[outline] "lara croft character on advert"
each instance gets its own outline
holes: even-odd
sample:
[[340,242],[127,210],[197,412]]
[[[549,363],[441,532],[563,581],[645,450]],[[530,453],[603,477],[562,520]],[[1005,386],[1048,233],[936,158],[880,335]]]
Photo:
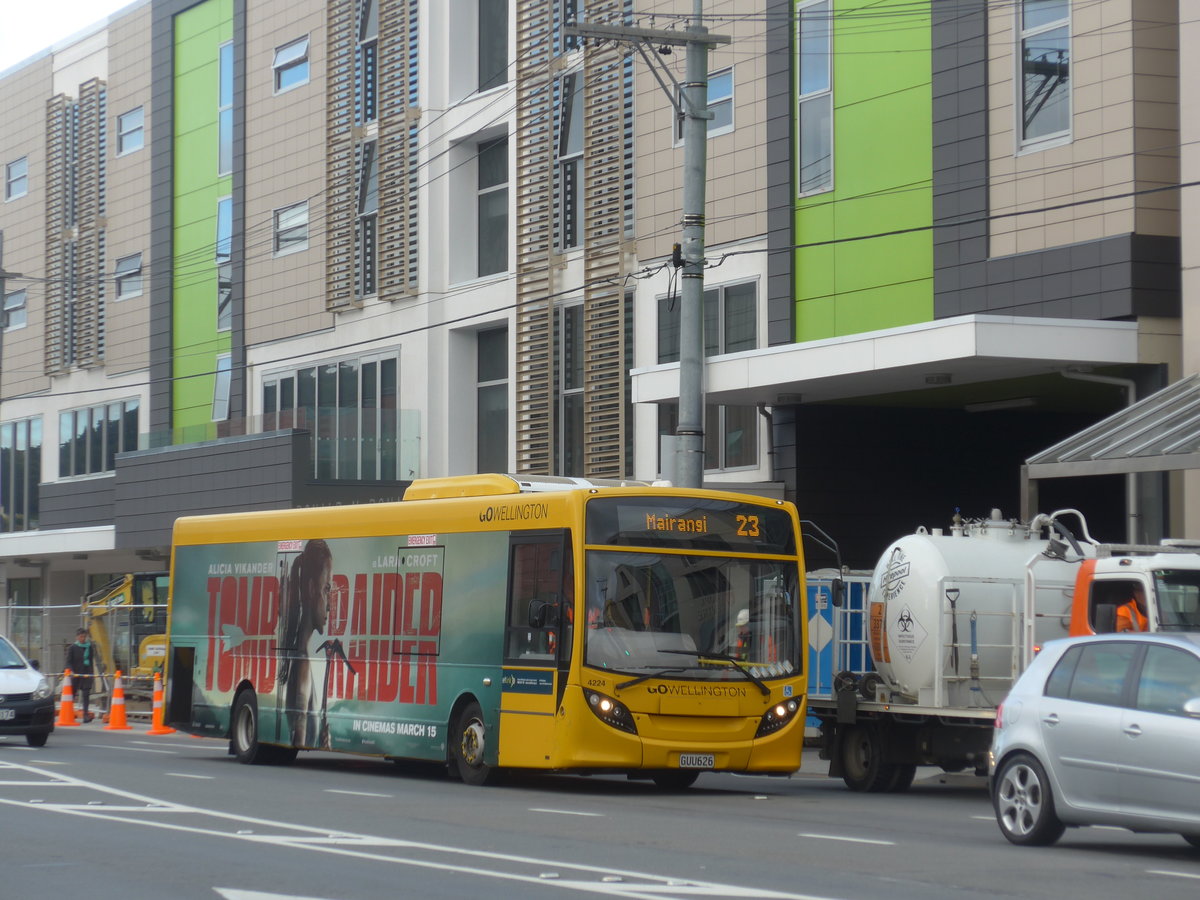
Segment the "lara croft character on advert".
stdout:
[[314,539],[307,542],[304,548],[293,561],[285,589],[282,593],[279,621],[279,644],[282,651],[277,682],[284,687],[284,702],[291,745],[299,747],[318,747],[319,729],[316,707],[314,675],[308,645],[314,633],[323,635],[328,621],[330,596],[332,588],[332,554],[325,540]]

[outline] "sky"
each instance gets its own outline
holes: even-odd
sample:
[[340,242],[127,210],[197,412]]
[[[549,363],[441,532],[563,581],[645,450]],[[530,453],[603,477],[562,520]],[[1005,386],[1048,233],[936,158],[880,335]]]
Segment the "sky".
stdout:
[[109,14],[130,4],[133,0],[0,0],[0,8],[3,25],[0,29],[0,72],[47,48],[54,43],[106,18]]

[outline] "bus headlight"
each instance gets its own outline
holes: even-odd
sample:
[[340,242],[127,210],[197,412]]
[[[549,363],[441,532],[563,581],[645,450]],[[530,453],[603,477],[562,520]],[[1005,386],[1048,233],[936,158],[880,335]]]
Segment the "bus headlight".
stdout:
[[795,717],[801,705],[794,699],[788,699],[774,704],[765,712],[760,721],[755,737],[762,737],[774,733],[783,727]]
[[602,721],[614,728],[633,734],[637,734],[637,728],[633,717],[627,706],[608,696],[592,690],[584,690],[588,708]]

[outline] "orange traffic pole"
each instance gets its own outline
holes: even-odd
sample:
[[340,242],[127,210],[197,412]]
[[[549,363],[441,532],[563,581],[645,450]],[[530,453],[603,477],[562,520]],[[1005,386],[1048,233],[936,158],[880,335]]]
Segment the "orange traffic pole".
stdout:
[[175,729],[164,726],[163,693],[160,673],[154,673],[152,726],[147,735],[162,735],[174,733]]
[[132,730],[128,724],[127,719],[121,671],[117,670],[114,677],[113,691],[110,703],[109,720],[104,730]]
[[65,669],[64,678],[60,703],[59,715],[55,723],[56,726],[76,726],[80,723],[75,720],[73,693],[72,674],[70,669]]

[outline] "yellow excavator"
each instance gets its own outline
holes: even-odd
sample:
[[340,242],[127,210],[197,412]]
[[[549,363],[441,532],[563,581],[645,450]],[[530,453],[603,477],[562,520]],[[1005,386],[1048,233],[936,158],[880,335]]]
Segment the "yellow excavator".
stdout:
[[169,579],[168,572],[126,574],[86,595],[82,602],[83,623],[97,649],[103,675],[111,677],[118,670],[123,673],[129,690],[138,692],[141,685],[149,685],[155,673],[161,674],[166,657],[166,619]]

